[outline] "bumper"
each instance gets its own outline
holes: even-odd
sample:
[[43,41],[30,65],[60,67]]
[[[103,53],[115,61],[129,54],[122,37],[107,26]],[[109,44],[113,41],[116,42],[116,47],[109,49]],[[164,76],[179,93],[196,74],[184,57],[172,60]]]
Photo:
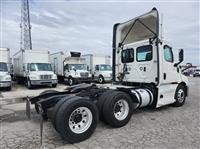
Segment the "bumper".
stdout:
[[[86,82],[84,81],[88,82],[86,81],[92,81],[92,77],[89,77],[85,78],[73,78],[75,81],[80,82]],[[65,78],[65,81],[68,81],[68,78]]]
[[10,87],[11,85],[11,81],[4,81],[0,82],[0,87]]
[[56,79],[54,80],[31,80],[31,85],[48,85],[57,84],[58,82]]
[[104,77],[104,81],[107,81],[105,82],[110,81],[112,80],[112,77]]
[[199,78],[200,74],[194,74],[194,76],[198,76]]

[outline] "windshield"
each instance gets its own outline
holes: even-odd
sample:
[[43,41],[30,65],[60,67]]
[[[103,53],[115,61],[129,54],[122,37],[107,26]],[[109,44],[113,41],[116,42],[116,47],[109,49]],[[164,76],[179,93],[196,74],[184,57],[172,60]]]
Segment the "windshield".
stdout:
[[111,69],[112,69],[110,65],[100,65],[100,70],[103,71],[111,71]]
[[0,71],[3,72],[7,72],[8,71],[7,64],[2,62],[0,62]]
[[200,72],[200,69],[197,69],[194,71],[199,72]]
[[52,69],[51,64],[45,63],[31,63],[30,66],[30,71],[52,71]]
[[75,70],[73,69],[78,70],[87,70],[87,65],[85,64],[69,64],[69,70]]

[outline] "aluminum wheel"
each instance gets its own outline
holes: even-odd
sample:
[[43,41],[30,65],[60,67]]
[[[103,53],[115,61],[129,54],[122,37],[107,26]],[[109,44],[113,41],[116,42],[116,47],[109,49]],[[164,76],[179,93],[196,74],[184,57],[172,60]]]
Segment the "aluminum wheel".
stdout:
[[181,104],[184,100],[185,96],[184,90],[183,89],[179,89],[177,95],[177,99]]
[[71,77],[68,81],[68,82],[70,86],[73,85],[73,79]]
[[99,83],[103,83],[103,81],[104,81],[102,76],[100,76],[99,79]]
[[91,125],[93,120],[93,116],[91,110],[86,107],[80,107],[76,109],[71,113],[71,114],[69,118],[69,126],[72,132],[76,133],[77,134],[83,133],[84,132],[88,130]]
[[129,106],[127,101],[123,99],[122,99],[118,101],[117,101],[114,106],[114,115],[117,120],[123,120],[128,116],[129,110]]

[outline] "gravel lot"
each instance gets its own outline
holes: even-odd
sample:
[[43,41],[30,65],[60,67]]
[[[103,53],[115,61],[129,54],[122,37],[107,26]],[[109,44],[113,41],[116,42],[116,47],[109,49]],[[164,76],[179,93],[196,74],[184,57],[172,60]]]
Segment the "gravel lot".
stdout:
[[[150,149],[196,149],[200,148],[200,97],[199,93],[200,89],[200,78],[190,78],[190,94],[186,101],[185,106],[177,108],[171,106],[167,106],[154,110],[142,109],[135,111],[129,123],[125,127],[114,129],[105,124],[100,122],[94,134],[87,140],[80,143],[74,144],[69,144],[66,142],[64,142],[53,128],[50,122],[44,122],[44,129],[43,144],[44,145],[40,146],[39,125],[39,120],[37,115],[33,113],[32,121],[27,120],[24,111],[19,111],[15,113],[15,115],[9,118],[1,120],[0,131],[0,148],[4,149],[9,148],[20,148],[24,149],[37,148],[67,148],[74,149],[78,148],[85,149],[115,148],[124,149],[124,148],[131,149],[141,149],[145,148]],[[0,98],[2,100],[2,95],[1,93]],[[5,99],[5,92],[3,96]],[[0,102],[5,104],[5,102]]]

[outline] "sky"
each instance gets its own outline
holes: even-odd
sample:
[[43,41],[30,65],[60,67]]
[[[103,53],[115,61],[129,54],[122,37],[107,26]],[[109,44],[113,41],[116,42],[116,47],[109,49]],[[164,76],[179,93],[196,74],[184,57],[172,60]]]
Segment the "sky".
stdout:
[[[159,2],[155,1],[139,0],[141,1],[123,1],[89,0],[30,0],[30,16],[32,29],[31,29],[33,49],[41,50],[46,49],[53,53],[59,51],[79,51],[83,54],[93,53],[94,54],[105,54],[107,55],[112,53],[112,40],[113,24],[126,21],[145,13],[149,11],[155,6],[163,17],[163,38],[169,42],[173,48],[176,56],[180,48],[184,49],[185,63],[190,62],[196,65],[200,65],[200,22],[199,9],[200,3],[196,1],[183,1],[179,0],[174,2],[170,0],[167,1],[161,0]],[[21,4],[20,0],[0,0],[0,11],[1,15],[0,20],[1,27],[0,30],[0,47],[9,47],[12,55],[20,49],[20,28]]]

